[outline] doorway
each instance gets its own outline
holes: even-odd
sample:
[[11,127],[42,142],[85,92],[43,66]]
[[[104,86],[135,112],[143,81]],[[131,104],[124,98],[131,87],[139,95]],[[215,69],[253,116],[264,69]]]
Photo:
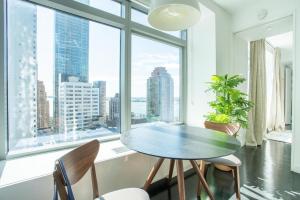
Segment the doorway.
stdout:
[[[236,37],[241,38],[238,40],[243,40],[248,46],[248,59],[247,68],[248,80],[250,80],[249,73],[250,75],[250,42],[263,39],[265,42],[265,59],[266,81],[266,121],[265,140],[273,140],[286,143],[292,143],[292,123],[293,125],[292,116],[292,102],[293,68],[293,60],[294,56],[293,39],[293,16],[289,16],[264,24],[245,29],[235,34]],[[241,46],[245,49],[245,43]],[[239,52],[239,54],[246,56],[246,55]],[[249,91],[249,84],[248,86],[248,93]],[[240,62],[238,63],[242,64],[244,63]]]
[[288,143],[292,143],[292,105],[293,63],[293,31],[286,32],[265,38],[266,44],[266,53],[267,95],[267,134],[265,135],[266,139],[278,141]]

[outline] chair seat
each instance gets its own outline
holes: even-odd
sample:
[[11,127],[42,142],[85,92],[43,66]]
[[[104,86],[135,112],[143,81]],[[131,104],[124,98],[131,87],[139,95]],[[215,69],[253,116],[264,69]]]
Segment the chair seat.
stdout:
[[230,156],[218,157],[219,158],[206,159],[203,161],[210,162],[216,164],[221,164],[229,166],[240,166],[241,164],[241,163],[240,159],[233,155],[228,155]]
[[127,189],[123,189],[111,192],[104,195],[97,199],[95,200],[150,200],[149,196],[144,190],[137,188],[125,188]]

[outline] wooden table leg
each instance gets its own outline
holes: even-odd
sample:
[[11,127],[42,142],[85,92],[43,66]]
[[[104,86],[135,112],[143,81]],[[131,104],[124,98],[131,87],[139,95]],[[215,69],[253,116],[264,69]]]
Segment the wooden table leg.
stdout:
[[168,179],[169,184],[172,178],[173,172],[175,161],[176,160],[172,159],[170,161],[170,165]]
[[198,167],[197,162],[193,160],[190,160],[190,162],[192,165],[197,174],[198,175],[203,186],[211,200],[214,200],[214,198],[209,188],[207,183],[200,170]]
[[[201,184],[200,177],[198,182],[197,189],[197,197],[200,197],[201,195]],[[201,159],[199,166],[200,171],[203,172],[202,167],[203,169],[203,162]]]
[[185,190],[184,173],[183,164],[182,160],[176,160],[177,172],[178,189],[179,195],[179,200],[185,200]]
[[[208,168],[205,161],[201,160],[199,166],[200,171],[206,180],[207,171],[208,171],[207,167]],[[200,197],[201,195],[201,184],[200,177],[198,181],[197,192],[197,197]]]
[[148,176],[143,188],[145,190],[147,190],[152,182],[154,178],[162,164],[164,160],[164,158],[160,158],[157,162],[153,167],[151,170],[149,175]]

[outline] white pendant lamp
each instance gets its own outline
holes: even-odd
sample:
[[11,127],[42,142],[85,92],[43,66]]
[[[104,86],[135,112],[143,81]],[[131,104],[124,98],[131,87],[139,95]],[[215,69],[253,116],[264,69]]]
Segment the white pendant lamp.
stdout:
[[201,13],[198,0],[151,0],[149,13],[148,16],[148,20],[151,26],[160,30],[167,31],[177,31],[186,29],[192,26],[197,23],[200,18]]

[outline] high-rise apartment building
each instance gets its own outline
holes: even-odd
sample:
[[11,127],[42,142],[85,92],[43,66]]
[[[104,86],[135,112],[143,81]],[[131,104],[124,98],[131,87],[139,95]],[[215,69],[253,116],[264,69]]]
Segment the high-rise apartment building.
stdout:
[[92,84],[78,81],[81,78],[75,77],[69,77],[67,82],[60,82],[59,87],[59,118],[60,122],[59,131],[61,133],[67,133],[73,131],[80,130],[84,130],[92,127],[93,123],[93,119],[99,116],[99,88],[93,88]]
[[99,117],[101,117],[105,118],[106,114],[106,81],[94,81],[93,83],[93,87],[99,89]]
[[109,103],[109,115],[107,123],[108,126],[116,127],[115,126],[119,128],[120,126],[120,98],[118,93],[116,93],[114,97],[110,98]]
[[42,129],[49,128],[49,102],[47,99],[47,94],[45,90],[45,86],[43,82],[38,80],[37,83],[37,127],[38,129]]
[[163,67],[156,67],[151,74],[151,77],[148,78],[147,83],[147,116],[149,120],[157,120],[169,122],[174,121],[174,83],[172,78],[165,68]]
[[[55,128],[59,127],[58,121],[59,112],[58,106],[59,102],[58,93],[59,82],[63,82],[67,81],[69,76],[74,76],[78,77],[80,82],[88,82],[89,78],[88,77],[89,69],[88,71],[89,47],[89,21],[85,19],[61,12],[57,11],[55,13],[55,60],[54,83],[54,92],[55,96],[54,103],[54,119]],[[89,0],[80,0],[81,3],[89,4]]]
[[33,137],[37,136],[37,104],[36,100],[37,96],[37,88],[36,84],[37,78],[37,63],[36,59],[37,35],[37,16],[36,6],[22,1],[16,1],[12,0],[7,2],[8,10],[11,10],[8,13],[8,31],[7,35],[12,39],[8,39],[8,50],[11,54],[8,58],[8,77],[14,77],[9,86],[8,97],[8,103],[10,111],[9,122],[9,137],[10,145],[14,146],[18,139]]

